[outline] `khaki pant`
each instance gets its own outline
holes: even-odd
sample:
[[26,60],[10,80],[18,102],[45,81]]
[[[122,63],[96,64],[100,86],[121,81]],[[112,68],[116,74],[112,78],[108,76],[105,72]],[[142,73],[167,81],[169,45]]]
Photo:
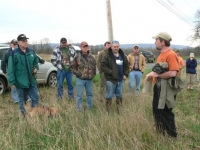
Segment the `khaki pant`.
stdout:
[[193,87],[194,82],[196,77],[196,74],[193,74],[187,73],[187,83],[188,87]]
[[101,100],[105,99],[106,83],[106,79],[104,75],[104,72],[100,72],[100,90]]

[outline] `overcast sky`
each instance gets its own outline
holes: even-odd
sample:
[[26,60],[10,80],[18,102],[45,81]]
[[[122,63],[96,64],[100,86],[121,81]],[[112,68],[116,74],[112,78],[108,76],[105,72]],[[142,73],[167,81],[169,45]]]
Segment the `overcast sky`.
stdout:
[[[22,33],[29,37],[29,43],[45,38],[49,38],[50,42],[55,43],[59,43],[61,37],[66,37],[70,42],[74,43],[83,41],[87,41],[89,45],[101,44],[108,40],[107,20],[106,11],[106,0],[1,0],[0,9],[0,43],[11,41],[14,37],[16,39],[18,35]],[[193,33],[194,25],[191,23],[195,21],[195,14],[198,9],[200,9],[200,0],[161,0],[166,4],[177,11],[180,14],[187,18],[188,22],[182,20],[158,2],[159,0],[111,0],[111,4],[113,27],[113,31],[114,39],[119,41],[122,44],[154,43],[153,36],[160,32],[168,32],[172,37],[172,44],[183,45],[189,45],[192,43],[188,39]]]

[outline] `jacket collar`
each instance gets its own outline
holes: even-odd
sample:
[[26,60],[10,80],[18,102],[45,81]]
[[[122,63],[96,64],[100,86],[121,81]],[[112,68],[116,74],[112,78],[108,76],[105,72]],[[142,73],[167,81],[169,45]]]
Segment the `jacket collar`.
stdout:
[[[16,50],[21,54],[25,54],[20,48],[19,46]],[[27,53],[31,50],[29,48],[26,48],[26,53]]]
[[[113,55],[113,53],[111,48],[111,46],[108,50],[109,55]],[[121,56],[124,56],[124,52],[119,48],[119,51],[118,51]]]

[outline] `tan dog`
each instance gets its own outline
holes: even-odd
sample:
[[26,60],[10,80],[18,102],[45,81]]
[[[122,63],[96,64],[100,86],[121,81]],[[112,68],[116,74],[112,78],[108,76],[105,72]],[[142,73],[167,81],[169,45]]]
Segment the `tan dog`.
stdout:
[[53,117],[58,115],[58,109],[56,108],[51,108],[44,106],[38,106],[36,107],[35,107],[31,109],[29,114],[30,114],[31,117],[36,116],[42,116],[49,117]]

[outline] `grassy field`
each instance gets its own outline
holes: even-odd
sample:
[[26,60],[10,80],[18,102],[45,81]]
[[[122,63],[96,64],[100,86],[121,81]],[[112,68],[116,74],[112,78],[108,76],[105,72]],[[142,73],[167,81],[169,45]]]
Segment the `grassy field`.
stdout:
[[[58,117],[52,118],[46,118],[41,116],[37,117],[30,117],[29,115],[25,118],[21,117],[19,112],[18,105],[13,103],[9,92],[0,97],[1,101],[0,110],[0,140],[1,138],[0,149],[5,150],[41,150],[46,149],[51,150],[55,149],[72,150],[191,150],[200,150],[200,90],[197,82],[193,91],[185,89],[178,94],[176,102],[176,107],[173,111],[175,115],[178,137],[176,140],[169,137],[164,137],[156,132],[152,115],[152,93],[143,94],[141,93],[139,97],[135,97],[134,94],[128,94],[128,81],[126,81],[124,88],[123,108],[121,112],[117,113],[116,108],[115,99],[112,100],[112,110],[109,116],[106,111],[105,102],[101,103],[99,99],[102,93],[99,93],[99,76],[97,75],[94,80],[94,86],[93,91],[94,95],[93,100],[94,105],[93,109],[89,111],[86,109],[80,112],[76,111],[75,106],[75,101],[69,101],[67,97],[67,91],[65,86],[65,96],[62,101],[58,101],[56,97],[56,88],[49,88],[41,85],[39,89],[40,101],[40,105],[58,108],[60,112]],[[26,104],[26,109],[29,110],[30,103]],[[185,74],[181,77],[185,80]],[[86,98],[84,94],[84,106]],[[150,70],[146,70],[144,75]]]

